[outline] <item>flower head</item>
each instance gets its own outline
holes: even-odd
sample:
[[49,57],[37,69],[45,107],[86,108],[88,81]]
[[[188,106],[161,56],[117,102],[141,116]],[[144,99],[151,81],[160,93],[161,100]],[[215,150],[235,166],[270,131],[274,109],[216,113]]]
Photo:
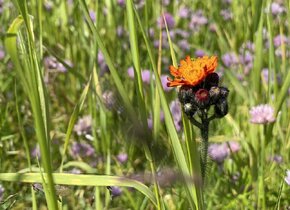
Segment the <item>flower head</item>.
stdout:
[[223,163],[223,161],[227,158],[229,154],[228,152],[227,145],[225,144],[211,144],[208,149],[209,157],[210,155],[211,159],[219,164]]
[[[164,14],[160,16],[157,21],[158,26],[161,28],[165,28],[165,25],[164,20],[165,17],[166,23],[168,28],[174,28],[175,24],[175,21],[173,16],[169,13],[164,13]],[[164,19],[163,17],[163,15],[164,15]]]
[[87,115],[88,116],[85,116],[79,119],[77,123],[74,127],[74,131],[80,136],[80,135],[84,135],[90,133],[91,131],[92,124],[92,120],[91,116]]
[[270,123],[275,121],[274,111],[273,107],[267,104],[262,104],[252,108],[250,111],[250,113],[251,117],[250,122],[256,124],[263,124]]
[[117,155],[117,160],[121,163],[125,163],[128,159],[128,154],[126,153],[121,153]]
[[0,187],[0,201],[2,201],[4,194],[5,190],[3,186],[1,184]]
[[286,183],[290,186],[290,170],[287,170],[285,179]]
[[206,76],[215,71],[215,69],[217,66],[217,57],[215,56],[210,57],[204,56],[200,58],[194,59],[190,58],[190,56],[186,56],[185,60],[181,60],[178,68],[174,67],[175,66],[170,66],[170,71],[171,75],[175,77],[174,80],[169,79],[169,81],[167,85],[170,87],[182,85],[195,86],[202,82],[206,77]]

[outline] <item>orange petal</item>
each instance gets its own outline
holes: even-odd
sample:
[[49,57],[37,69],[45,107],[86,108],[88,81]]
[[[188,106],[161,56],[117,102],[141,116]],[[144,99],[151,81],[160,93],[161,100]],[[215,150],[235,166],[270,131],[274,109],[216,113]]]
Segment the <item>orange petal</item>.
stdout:
[[179,76],[179,73],[178,69],[171,65],[169,68],[171,75],[177,77],[175,76]]

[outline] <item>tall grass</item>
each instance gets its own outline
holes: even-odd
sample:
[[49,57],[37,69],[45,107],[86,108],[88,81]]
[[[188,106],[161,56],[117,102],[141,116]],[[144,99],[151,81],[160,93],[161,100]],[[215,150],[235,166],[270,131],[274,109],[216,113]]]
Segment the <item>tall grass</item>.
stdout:
[[[233,0],[230,4],[223,1],[180,1],[158,2],[150,0],[143,1],[89,1],[81,0],[70,3],[66,0],[50,1],[36,1],[16,0],[13,5],[6,3],[0,18],[1,32],[0,50],[5,50],[5,57],[0,59],[0,183],[5,189],[1,207],[29,208],[38,209],[46,205],[48,209],[110,209],[115,208],[130,209],[283,209],[289,205],[289,186],[284,182],[285,170],[289,168],[290,129],[289,100],[290,74],[289,69],[289,20],[290,3],[283,2],[284,11],[278,16],[271,13],[272,0]],[[217,71],[221,76],[221,85],[229,88],[229,113],[225,118],[213,121],[209,128],[209,143],[226,144],[233,139],[240,144],[240,150],[236,153],[232,150],[222,163],[211,160],[205,170],[206,182],[202,185],[199,181],[202,176],[200,163],[201,141],[199,130],[193,126],[183,113],[179,123],[181,130],[177,129],[171,102],[177,99],[177,90],[164,91],[162,76],[169,75],[168,65],[176,66],[187,54],[194,58],[195,51],[201,49],[208,55],[216,55],[220,58]],[[275,122],[263,125],[250,124],[249,109],[260,104],[269,104],[274,107]],[[90,131],[84,135],[77,135],[75,126],[84,115],[92,116]],[[73,153],[76,142],[90,145],[94,153],[90,156]],[[196,26],[192,17],[182,17],[181,8],[187,8],[191,15],[205,16],[208,23]],[[47,57],[54,57],[56,62],[63,65],[65,72],[50,71],[45,63]],[[246,72],[246,65],[240,60],[247,50],[251,53],[252,58],[250,71]],[[237,64],[228,66],[223,56],[230,52],[237,56]],[[68,185],[72,192],[65,196],[58,194],[58,185]],[[122,186],[122,196],[116,197],[108,186]],[[45,195],[32,189],[32,183],[42,183]],[[273,39],[278,35],[286,36],[288,41],[282,41],[279,48]],[[40,148],[40,157],[32,156],[32,150],[38,144]],[[144,69],[150,69],[149,85],[143,77]],[[112,92],[114,104],[110,105],[104,95]],[[123,162],[117,160],[120,153],[128,154],[128,160]],[[232,13],[227,21],[220,12],[227,9]],[[249,41],[254,44],[254,51],[242,48]],[[128,76],[127,70],[131,66],[134,70],[134,79]],[[173,14],[174,24],[167,19],[166,13]],[[81,170],[82,174],[71,174],[71,169]],[[272,161],[278,155],[282,156],[283,161]],[[263,75],[264,68],[268,69],[267,81]],[[159,27],[158,22],[163,21],[165,25]],[[188,41],[187,46],[182,45],[181,41]],[[168,179],[171,183],[163,184]],[[28,185],[31,192],[26,191]],[[68,60],[74,65],[69,65]]]

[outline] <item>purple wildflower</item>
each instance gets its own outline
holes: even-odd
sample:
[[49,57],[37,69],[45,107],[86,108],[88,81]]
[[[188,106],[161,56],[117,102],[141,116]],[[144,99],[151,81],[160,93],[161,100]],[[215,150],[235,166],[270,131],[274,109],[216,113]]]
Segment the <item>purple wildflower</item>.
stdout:
[[290,187],[290,170],[287,170],[286,173],[285,181]]
[[123,26],[121,26],[119,25],[116,30],[117,36],[119,37],[123,36],[124,32],[124,30]]
[[81,170],[77,168],[74,168],[70,170],[69,173],[74,174],[80,174],[83,172]]
[[77,124],[74,126],[74,130],[77,134],[77,135],[81,136],[79,135],[84,135],[90,133],[91,131],[92,124],[92,120],[91,116],[87,115],[88,116],[85,116],[78,120]]
[[275,121],[274,112],[274,108],[271,106],[267,104],[262,104],[251,108],[250,113],[251,117],[250,122],[254,124],[265,124],[270,123]]
[[149,28],[148,33],[149,33],[149,37],[154,37],[155,33],[154,28]]
[[211,144],[208,149],[209,157],[210,155],[211,159],[219,164],[223,163],[223,162],[228,156],[229,155],[227,145],[223,144],[218,144],[214,143],[216,144]]
[[112,110],[116,102],[116,99],[113,91],[106,90],[108,91],[104,91],[104,93],[102,95],[103,102],[107,109]]
[[253,59],[254,61],[252,53],[249,52],[249,51],[245,51],[243,55],[240,55],[240,61],[244,66],[244,74],[247,75],[248,75],[253,66]]
[[120,7],[124,7],[125,5],[125,0],[117,0],[117,3]]
[[210,33],[211,32],[216,32],[217,30],[217,25],[215,23],[211,23],[209,26]]
[[180,40],[178,43],[178,45],[180,48],[181,49],[184,51],[189,51],[190,49],[190,45],[186,39],[182,39],[184,40]]
[[175,100],[170,103],[170,108],[174,122],[176,130],[179,131],[181,130],[181,120],[182,122],[181,115],[181,108],[178,100]]
[[151,115],[147,120],[147,124],[149,129],[152,129],[153,127],[153,120]]
[[183,38],[187,38],[191,35],[190,34],[188,31],[184,30],[178,28],[178,29],[175,30],[175,34],[181,36]]
[[[44,58],[44,66],[49,70],[58,70],[56,71],[61,72],[63,73],[67,71],[66,67],[62,64],[63,63],[58,62],[56,58],[51,56],[49,56]],[[72,64],[68,61],[66,61],[66,64],[70,66],[72,66]]]
[[225,10],[221,10],[220,14],[223,18],[225,21],[231,20],[233,17],[233,16],[232,12],[228,9],[223,9]]
[[45,11],[46,10],[50,12],[53,8],[53,2],[49,1],[46,1],[44,4]]
[[271,5],[271,13],[275,16],[280,14],[284,12],[285,11],[286,11],[284,7],[283,7],[279,4],[275,2],[274,1]]
[[238,152],[240,149],[240,145],[238,142],[234,141],[228,141],[230,142],[226,142],[219,144],[215,143],[210,145],[208,149],[209,157],[210,155],[211,159],[219,164],[222,164],[224,161],[230,154]]
[[189,24],[189,27],[191,30],[198,31],[200,26],[206,25],[208,23],[208,19],[203,15],[203,11],[201,10],[199,10],[197,11],[191,15],[191,20]]
[[[141,73],[142,81],[147,84],[150,84],[151,76],[151,71],[146,69],[144,70],[142,70]],[[134,79],[134,69],[133,67],[129,67],[127,71],[128,74],[131,79]]]
[[33,149],[31,153],[31,155],[33,158],[37,158],[35,157],[40,158],[41,157],[40,148],[38,144],[33,148]]
[[240,144],[236,141],[230,141],[227,143],[226,144],[228,148],[228,153],[230,154],[231,153],[235,153],[239,151],[240,149]]
[[101,75],[102,75],[108,71],[108,67],[106,63],[102,52],[99,50],[98,53],[97,58],[99,66],[101,71]]
[[3,49],[0,48],[0,60],[1,60],[5,57],[5,53]]
[[[152,114],[150,114],[148,119],[147,120],[148,128],[151,129],[153,128],[153,123]],[[162,110],[160,112],[160,120],[161,122],[164,121],[164,114]]]
[[150,84],[151,76],[151,71],[146,69],[147,70],[142,70],[141,74],[142,80],[144,83],[149,84]]
[[190,14],[190,10],[186,7],[182,7],[180,8],[178,14],[179,12],[179,17],[182,18],[188,18]]
[[231,4],[232,2],[232,0],[224,0],[222,1],[226,4]]
[[161,75],[160,77],[163,89],[165,92],[168,92],[173,89],[172,87],[168,87],[167,85],[168,79],[167,81],[168,76],[166,75]]
[[284,35],[279,35],[281,34],[277,35],[278,36],[274,37],[273,42],[275,47],[279,47],[283,44],[282,43],[285,45],[289,43],[289,39]]
[[121,164],[122,162],[122,164],[127,162],[128,158],[128,154],[124,153],[121,153],[117,155],[117,159]]
[[162,4],[165,6],[168,6],[170,4],[170,0],[162,0]]
[[96,15],[95,11],[91,10],[89,12],[90,17],[93,22],[96,22]]
[[84,143],[73,142],[71,149],[71,155],[74,157],[79,157],[77,156],[84,157],[90,157],[94,155],[95,154],[95,150],[90,144]]
[[165,13],[158,18],[157,21],[157,25],[161,28],[165,28],[165,24],[164,21],[163,16],[164,14],[165,21],[166,19],[167,27],[170,29],[174,27],[175,26],[175,22],[174,17],[169,13],[167,12]]
[[269,69],[267,68],[263,68],[261,73],[262,75],[262,77],[263,81],[267,83],[269,79]]
[[274,163],[281,164],[283,161],[283,157],[280,155],[274,155],[269,157],[269,161],[276,162]]
[[4,194],[5,190],[3,186],[1,184],[0,187],[0,203],[2,201]]
[[138,0],[133,2],[135,2],[135,5],[136,9],[141,9],[145,4],[145,0]]
[[198,49],[198,50],[195,51],[195,56],[198,57],[203,57],[205,54],[203,50]]
[[237,65],[239,62],[238,56],[233,52],[229,52],[231,53],[227,53],[222,56],[222,60],[224,64],[226,67],[230,67],[234,65]]
[[110,190],[110,191],[112,198],[119,196],[122,194],[122,191],[120,187],[115,186],[111,186],[107,188]]
[[67,0],[67,4],[71,6],[72,4],[73,6],[73,0]]
[[131,79],[134,79],[134,69],[131,65],[131,67],[129,67],[127,71],[128,75]]

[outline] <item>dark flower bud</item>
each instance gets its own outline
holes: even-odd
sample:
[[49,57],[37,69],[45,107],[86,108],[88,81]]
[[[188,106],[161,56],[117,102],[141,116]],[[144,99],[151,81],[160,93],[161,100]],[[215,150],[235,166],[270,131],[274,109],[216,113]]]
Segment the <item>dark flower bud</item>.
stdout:
[[191,117],[196,113],[196,109],[192,103],[186,103],[185,105],[184,103],[183,109],[184,107],[184,111],[187,116]]
[[219,81],[219,77],[217,73],[212,73],[208,75],[205,79],[205,84],[206,88],[210,89],[210,88],[214,86],[218,86]]
[[206,89],[199,89],[195,94],[194,100],[196,104],[199,108],[203,108],[207,106],[209,103],[209,98],[210,100],[209,93]]
[[210,103],[211,104],[215,104],[220,98],[220,88],[218,87],[211,87],[209,91]]
[[226,99],[221,99],[216,103],[214,108],[216,117],[221,118],[225,116],[228,112],[228,104]]
[[229,93],[229,90],[225,87],[220,87],[220,94],[222,98],[226,99]]
[[189,86],[182,86],[179,91],[178,96],[180,103],[183,104],[190,102],[194,97],[194,93],[191,87]]

